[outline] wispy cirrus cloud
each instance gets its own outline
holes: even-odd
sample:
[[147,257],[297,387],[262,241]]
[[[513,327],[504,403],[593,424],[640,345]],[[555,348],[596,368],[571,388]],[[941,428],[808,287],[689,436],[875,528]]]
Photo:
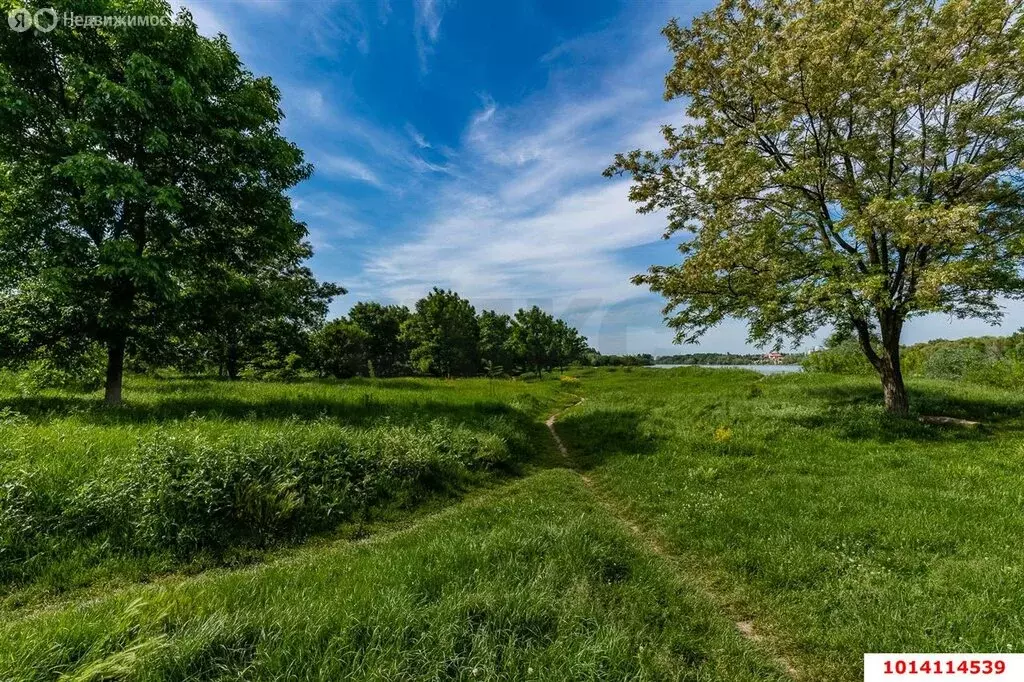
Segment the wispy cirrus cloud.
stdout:
[[426,74],[429,70],[428,59],[433,53],[440,36],[440,29],[446,6],[445,0],[414,0],[414,35],[421,74]]
[[[627,149],[645,132],[644,128],[671,121],[679,106],[666,106],[656,89],[638,87],[635,82],[659,83],[668,58],[663,49],[657,58],[641,49],[633,61],[583,87],[554,88],[524,102],[505,105],[482,92],[479,107],[469,116],[448,178],[433,185],[423,214],[406,222],[407,241],[371,252],[363,273],[387,299],[411,303],[435,285],[454,288],[480,306],[509,311],[536,303],[571,318],[608,351],[623,351],[640,336],[659,335],[661,348],[670,348],[671,333],[660,326],[660,302],[628,281],[641,268],[627,256],[631,249],[657,247],[664,221],[659,216],[639,216],[627,198],[627,181],[609,181],[601,175],[615,152]],[[638,336],[635,326],[637,304],[646,309],[646,331]],[[672,246],[659,244],[668,255]]]
[[322,154],[314,162],[318,171],[334,177],[345,178],[360,181],[381,188],[385,186],[375,171],[366,164],[354,158],[333,154]]
[[365,220],[351,203],[339,198],[336,194],[319,191],[306,191],[300,188],[291,199],[295,216],[306,223],[310,234],[309,238],[314,248],[319,252],[340,248],[348,244],[351,240],[367,233],[370,229]]
[[406,123],[405,130],[411,140],[421,149],[430,149],[432,146],[422,134],[412,125],[412,124]]

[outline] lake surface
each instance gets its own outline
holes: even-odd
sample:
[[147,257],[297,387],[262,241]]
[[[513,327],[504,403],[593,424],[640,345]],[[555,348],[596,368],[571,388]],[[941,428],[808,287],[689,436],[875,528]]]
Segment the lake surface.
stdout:
[[803,368],[799,365],[670,365],[656,364],[649,367],[671,369],[682,367],[688,367],[697,366],[706,368],[727,369],[744,369],[766,374],[779,374],[801,372]]

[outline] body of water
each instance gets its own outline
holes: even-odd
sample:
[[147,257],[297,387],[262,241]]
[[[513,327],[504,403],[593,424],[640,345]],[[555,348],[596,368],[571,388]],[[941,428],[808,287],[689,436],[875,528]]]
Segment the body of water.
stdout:
[[672,369],[682,367],[689,367],[696,366],[708,368],[725,369],[744,369],[766,374],[778,374],[798,372],[802,371],[801,365],[773,365],[769,364],[761,365],[666,365],[658,364],[650,366],[656,368]]

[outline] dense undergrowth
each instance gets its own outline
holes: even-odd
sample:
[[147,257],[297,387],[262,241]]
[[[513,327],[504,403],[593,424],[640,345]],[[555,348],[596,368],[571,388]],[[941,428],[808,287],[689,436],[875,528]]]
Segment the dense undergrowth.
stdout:
[[414,508],[432,499],[449,497],[521,466],[532,454],[539,412],[555,390],[543,385],[528,389],[510,382],[329,383],[236,386],[221,382],[159,382],[142,380],[126,407],[111,411],[95,404],[99,397],[57,393],[24,397],[8,394],[0,430],[0,583],[13,587],[34,583],[51,591],[82,584],[112,571],[139,575],[197,561],[202,565],[248,560],[254,552],[350,524],[363,523]]
[[[905,377],[951,380],[1011,389],[1024,388],[1024,333],[1019,332],[1005,337],[975,337],[952,340],[936,340],[906,346],[901,349],[902,370]],[[808,372],[876,376],[874,368],[870,365],[856,340],[845,340],[828,348],[810,353],[801,363]]]

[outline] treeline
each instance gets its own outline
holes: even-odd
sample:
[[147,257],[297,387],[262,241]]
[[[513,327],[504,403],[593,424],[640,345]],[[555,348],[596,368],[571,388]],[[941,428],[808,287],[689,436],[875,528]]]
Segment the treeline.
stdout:
[[[1024,388],[1024,328],[1009,336],[999,337],[994,336],[974,337],[955,340],[937,340],[901,347],[901,357],[904,376],[963,381],[1007,388]],[[857,342],[850,339],[836,338],[827,342],[825,349],[809,353],[803,363],[805,371],[873,375],[875,371],[867,361]]]
[[[250,270],[224,267],[212,268],[194,281],[183,281],[181,289],[166,296],[159,306],[136,306],[132,316],[132,335],[125,340],[123,368],[136,374],[171,369],[188,374],[215,374],[236,379],[244,372],[258,376],[287,378],[312,369],[313,336],[323,326],[331,299],[345,291],[337,285],[317,281],[302,261],[309,255],[308,245],[300,244],[285,258],[281,254]],[[90,318],[95,312],[67,304],[60,310],[50,292],[28,289],[0,292],[0,368],[18,370],[32,387],[62,386],[92,389],[102,385],[109,372],[109,350]]]
[[[338,378],[424,375],[450,377],[537,374],[603,356],[590,349],[580,331],[535,306],[510,315],[488,310],[477,313],[471,303],[456,293],[436,288],[412,307],[368,302],[355,303],[348,315],[325,323],[328,302],[341,288],[315,281],[307,270],[301,268],[286,278],[279,273],[263,282],[225,272],[223,283],[182,297],[179,305],[166,309],[161,324],[138,329],[127,351],[127,369],[139,373],[169,370],[190,374],[216,374],[233,380],[243,375],[257,378],[290,379],[304,374]],[[61,356],[37,347],[17,323],[27,318],[14,315],[16,298],[0,298],[0,366],[24,370],[36,386],[76,386],[90,389],[102,384],[105,357],[101,347],[83,338]]]
[[[767,362],[763,354],[704,353],[694,353],[664,356],[659,356],[656,360],[656,364],[681,365],[739,365],[766,364]],[[804,358],[804,354],[787,354],[784,358],[785,364],[800,364]]]
[[535,306],[509,315],[487,310],[477,313],[469,301],[452,292],[435,288],[410,310],[404,306],[365,302],[355,304],[347,316],[329,322],[312,335],[311,351],[315,369],[320,375],[344,378],[356,376],[387,377],[417,374],[447,377],[515,375],[525,373],[540,374],[545,371],[585,361],[591,351],[579,331]]
[[593,352],[587,357],[586,364],[597,367],[610,366],[649,366],[655,364],[654,357],[650,354],[620,355],[603,355],[597,352]]

